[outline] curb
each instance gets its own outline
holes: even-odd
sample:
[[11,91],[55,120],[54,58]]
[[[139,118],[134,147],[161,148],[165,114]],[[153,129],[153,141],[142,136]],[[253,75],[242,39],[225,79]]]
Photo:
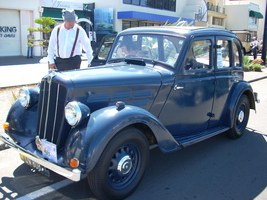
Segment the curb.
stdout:
[[257,78],[246,82],[250,83],[254,82],[267,78],[267,76],[262,76],[264,77]]

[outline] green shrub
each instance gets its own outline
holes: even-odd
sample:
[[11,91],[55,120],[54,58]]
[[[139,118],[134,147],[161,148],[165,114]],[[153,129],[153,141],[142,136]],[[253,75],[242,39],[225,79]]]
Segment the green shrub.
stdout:
[[249,71],[254,71],[254,65],[249,65],[248,68],[249,66]]
[[262,66],[259,64],[255,64],[253,65],[254,71],[258,71],[261,72],[262,70]]
[[244,71],[249,71],[249,65],[244,65]]
[[248,65],[250,62],[249,56],[244,56],[244,66]]

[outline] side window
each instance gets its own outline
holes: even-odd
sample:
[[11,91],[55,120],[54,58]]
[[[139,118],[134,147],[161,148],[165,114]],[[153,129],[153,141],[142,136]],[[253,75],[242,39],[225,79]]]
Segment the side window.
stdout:
[[236,44],[235,42],[233,46],[234,60],[234,66],[237,67],[241,67],[242,66],[241,63],[241,58],[240,54],[241,52],[237,49],[239,49],[238,46],[237,42]]
[[175,63],[180,53],[180,51],[182,47],[184,40],[180,38],[172,37],[168,36],[164,36],[163,39],[163,49],[164,55],[161,59],[162,61],[167,63],[168,64],[172,66],[174,66]]
[[150,36],[143,36],[142,38],[141,51],[145,54],[147,58],[158,60],[159,60],[158,43],[158,37],[154,36],[156,37]]
[[209,69],[211,68],[210,59],[211,45],[211,41],[209,40],[201,40],[197,41],[194,41],[191,45],[187,56],[185,70],[202,70]]
[[225,68],[229,68],[231,66],[230,63],[230,41],[222,39],[218,40],[217,41],[217,68],[220,69]]
[[105,38],[105,39],[101,47],[100,48],[99,55],[98,53],[98,58],[101,60],[106,60],[109,52],[112,46],[114,39],[114,37],[109,37]]

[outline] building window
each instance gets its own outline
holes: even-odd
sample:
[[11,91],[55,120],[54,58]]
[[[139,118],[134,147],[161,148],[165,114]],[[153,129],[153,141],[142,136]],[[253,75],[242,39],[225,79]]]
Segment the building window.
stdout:
[[140,5],[140,0],[132,0],[132,4],[135,5]]
[[249,17],[249,24],[253,25],[257,25],[257,18],[255,17]]
[[176,11],[176,0],[123,0],[123,3],[126,4],[130,4],[134,5],[143,6],[151,8],[154,8],[163,10]]
[[169,10],[174,11],[176,11],[176,0],[170,0],[170,5]]
[[147,7],[148,6],[147,1],[148,0],[140,0],[140,6],[144,6]]
[[143,22],[133,21],[123,20],[122,23],[122,30],[124,30],[128,28],[135,27],[151,26],[159,26],[162,24],[155,23],[151,23]]
[[223,26],[223,19],[221,18],[213,17],[212,24],[215,25]]
[[169,10],[170,6],[170,1],[168,0],[164,0],[163,4],[164,8],[162,9],[166,10]]
[[142,26],[147,26],[147,23],[143,22],[139,22],[139,26],[141,27]]

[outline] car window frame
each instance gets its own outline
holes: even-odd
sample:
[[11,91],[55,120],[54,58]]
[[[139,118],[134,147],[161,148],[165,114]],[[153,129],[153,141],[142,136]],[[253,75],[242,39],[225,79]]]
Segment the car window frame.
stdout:
[[233,38],[233,46],[232,44],[233,50],[233,54],[234,52],[234,45],[238,46],[237,47],[237,48],[239,55],[239,59],[240,65],[238,66],[235,65],[235,56],[233,56],[234,68],[236,69],[240,69],[241,71],[244,67],[243,61],[244,63],[243,57],[243,53],[242,48],[243,50],[242,43],[240,41],[235,38]]
[[[200,37],[195,37],[188,41],[187,48],[185,48],[183,49],[184,53],[184,59],[182,63],[180,71],[181,73],[186,75],[187,74],[194,74],[207,73],[211,73],[209,72],[214,71],[214,49],[213,47],[215,43],[214,42],[214,36],[198,36]],[[210,47],[210,53],[209,58],[210,64],[210,68],[208,69],[202,68],[204,69],[198,70],[185,70],[186,62],[186,61],[188,57],[189,51],[193,42],[197,41],[201,41],[199,40],[209,40],[211,44]]]
[[[220,71],[223,70],[233,70],[235,67],[234,63],[233,48],[234,41],[232,37],[228,36],[215,36],[215,48],[216,46],[215,51],[215,66],[214,66],[216,70]],[[229,50],[229,67],[225,67],[221,68],[218,67],[218,50],[219,46],[217,45],[217,41],[219,40],[226,40],[230,42],[229,47],[230,45]],[[239,51],[239,53],[243,53],[241,52]]]

